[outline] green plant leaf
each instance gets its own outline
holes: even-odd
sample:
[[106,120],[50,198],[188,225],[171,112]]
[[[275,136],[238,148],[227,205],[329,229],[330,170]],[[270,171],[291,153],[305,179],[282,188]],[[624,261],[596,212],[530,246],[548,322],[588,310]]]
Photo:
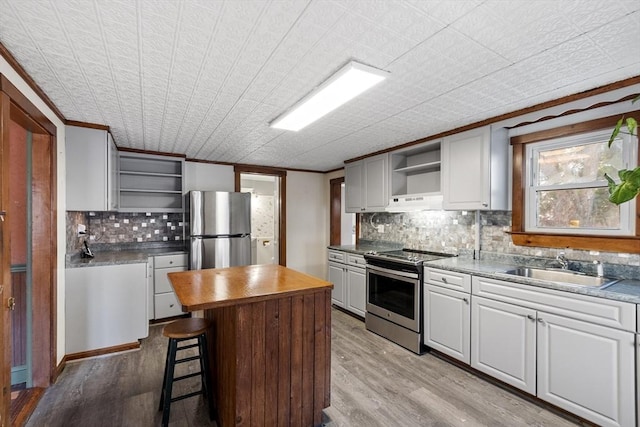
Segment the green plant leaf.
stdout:
[[621,182],[618,184],[609,176],[605,174],[608,183],[609,199],[612,203],[619,205],[635,198],[640,192],[640,167],[636,167],[634,170],[628,170],[624,169],[619,171],[618,175],[619,175]]
[[622,116],[618,121],[612,133],[608,142],[608,147],[610,148],[613,142],[619,133],[623,124],[624,120],[624,116]]
[[626,125],[630,134],[633,135],[636,133],[637,126],[637,122],[635,118],[631,117],[628,117],[626,120]]

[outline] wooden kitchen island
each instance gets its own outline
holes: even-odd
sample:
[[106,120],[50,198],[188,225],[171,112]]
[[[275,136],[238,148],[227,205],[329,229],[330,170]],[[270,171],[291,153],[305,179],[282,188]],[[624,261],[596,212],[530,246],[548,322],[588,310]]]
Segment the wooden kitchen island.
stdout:
[[322,410],[330,405],[331,316],[330,308],[332,284],[287,268],[275,265],[254,265],[249,266],[170,273],[168,276],[184,311],[204,310],[204,316],[213,322],[209,337],[209,350],[214,396],[210,396],[217,411],[219,427],[241,426],[316,426],[322,423]]

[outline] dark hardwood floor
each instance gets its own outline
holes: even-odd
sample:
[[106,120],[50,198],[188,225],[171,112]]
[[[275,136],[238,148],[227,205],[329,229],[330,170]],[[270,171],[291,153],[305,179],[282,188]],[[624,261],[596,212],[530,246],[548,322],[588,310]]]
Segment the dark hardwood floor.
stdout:
[[[366,330],[362,322],[334,308],[333,315],[331,407],[325,409],[325,425],[329,427],[348,426],[543,426],[564,427],[576,424],[508,391],[494,385],[431,354],[415,355]],[[162,325],[154,325],[138,351],[68,363],[56,384],[49,387],[26,426],[160,426],[161,415],[158,407],[167,339],[161,335]],[[216,426],[209,419],[201,396],[172,403],[170,426]],[[178,394],[199,388],[197,379],[189,384],[179,384]]]

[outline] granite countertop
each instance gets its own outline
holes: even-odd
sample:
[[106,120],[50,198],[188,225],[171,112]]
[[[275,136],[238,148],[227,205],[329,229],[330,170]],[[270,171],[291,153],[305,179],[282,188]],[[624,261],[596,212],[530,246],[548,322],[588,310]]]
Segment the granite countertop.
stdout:
[[403,244],[399,243],[389,242],[374,241],[364,240],[360,240],[358,244],[354,245],[332,245],[328,246],[328,249],[342,251],[362,255],[369,251],[373,251],[380,252],[398,250],[403,248]]
[[146,263],[149,256],[162,255],[183,254],[188,252],[185,249],[176,247],[160,248],[145,248],[137,250],[130,249],[126,250],[98,251],[94,252],[94,258],[82,258],[80,253],[72,255],[67,259],[66,268],[72,268],[96,266],[103,266],[125,264]]
[[499,263],[491,260],[480,260],[463,257],[452,257],[426,262],[424,267],[432,267],[500,280],[504,280],[516,283],[563,291],[632,303],[640,304],[640,280],[621,280],[603,289],[596,287],[584,286],[538,280],[504,273],[521,265]]

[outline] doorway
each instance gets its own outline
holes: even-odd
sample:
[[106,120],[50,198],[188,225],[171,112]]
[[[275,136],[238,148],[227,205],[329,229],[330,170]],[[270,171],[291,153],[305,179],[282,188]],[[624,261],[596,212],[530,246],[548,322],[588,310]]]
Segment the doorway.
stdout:
[[279,238],[279,181],[276,176],[253,174],[241,174],[241,191],[251,193],[251,231],[252,253],[252,264],[279,264],[278,242]]
[[330,179],[330,245],[356,245],[359,233],[359,214],[345,212],[345,188],[344,177]]
[[251,210],[252,264],[278,264],[286,267],[286,171],[277,169],[244,165],[236,165],[235,170],[235,190],[252,193]]
[[[29,410],[35,408],[34,398],[40,397],[42,388],[47,387],[54,381],[57,374],[56,357],[56,273],[57,260],[56,127],[2,75],[0,75],[0,174],[0,268],[1,282],[0,329],[2,333],[2,350],[0,354],[1,379],[0,420],[4,425],[19,424],[25,414],[23,405]],[[27,390],[14,393],[18,397],[13,401],[12,384],[12,364],[14,381]]]
[[9,157],[10,161],[9,182],[9,193],[11,214],[7,221],[10,229],[10,260],[12,303],[11,315],[12,335],[11,381],[11,391],[32,387],[31,368],[32,345],[30,341],[32,320],[31,311],[31,282],[30,237],[31,197],[30,192],[31,170],[31,154],[33,139],[32,132],[24,128],[14,121],[10,121],[10,138]]

